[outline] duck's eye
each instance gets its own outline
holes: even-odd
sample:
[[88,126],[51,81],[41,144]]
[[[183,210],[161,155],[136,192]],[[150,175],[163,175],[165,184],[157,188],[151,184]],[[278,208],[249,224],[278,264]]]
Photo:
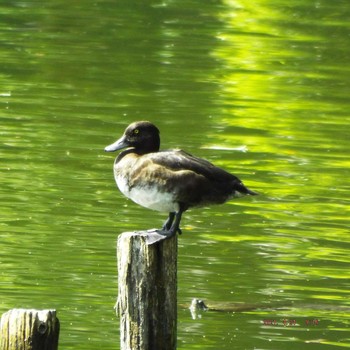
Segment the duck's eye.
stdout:
[[133,131],[134,135],[140,134],[139,133],[139,129],[136,129]]

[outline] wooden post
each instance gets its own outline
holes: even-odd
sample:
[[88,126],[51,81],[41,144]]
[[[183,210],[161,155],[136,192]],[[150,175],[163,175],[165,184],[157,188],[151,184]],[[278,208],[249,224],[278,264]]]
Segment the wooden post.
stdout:
[[58,346],[59,330],[59,321],[56,317],[56,310],[43,310],[13,309],[2,315],[0,325],[0,350],[57,350]]
[[149,231],[140,232],[126,232],[121,234],[118,239],[117,249],[118,267],[118,290],[117,313],[120,318],[120,336],[121,350],[176,350],[177,312],[177,236],[153,244],[149,244]]

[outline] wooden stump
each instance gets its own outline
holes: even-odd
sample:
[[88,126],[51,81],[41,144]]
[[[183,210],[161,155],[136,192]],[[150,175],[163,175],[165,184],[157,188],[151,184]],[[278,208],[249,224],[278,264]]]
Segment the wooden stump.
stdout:
[[117,247],[118,269],[118,290],[117,313],[120,317],[120,336],[121,350],[176,350],[177,312],[177,236],[152,244],[147,244],[149,231],[141,232],[125,232],[119,236]]
[[57,350],[58,346],[59,330],[59,321],[56,317],[56,310],[39,310],[17,309],[12,309],[1,316],[0,331],[0,350]]

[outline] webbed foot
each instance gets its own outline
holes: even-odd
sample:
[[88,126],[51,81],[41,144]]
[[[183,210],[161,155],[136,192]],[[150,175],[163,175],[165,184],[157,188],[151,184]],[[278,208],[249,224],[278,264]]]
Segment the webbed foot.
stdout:
[[180,209],[179,212],[175,213],[176,212],[170,212],[168,218],[161,229],[148,231],[147,244],[153,244],[160,241],[170,238],[176,235],[176,233],[182,234],[180,227],[179,227],[183,210]]
[[182,230],[178,227],[172,227],[169,229],[164,228],[164,225],[163,228],[155,231],[157,232],[157,233],[164,236],[168,238],[173,237],[177,233],[182,234]]

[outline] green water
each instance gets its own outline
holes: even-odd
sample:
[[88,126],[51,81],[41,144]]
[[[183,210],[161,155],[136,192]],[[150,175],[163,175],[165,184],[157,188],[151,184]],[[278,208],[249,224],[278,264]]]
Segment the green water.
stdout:
[[[1,201],[0,314],[14,307],[39,308],[56,308],[61,322],[60,349],[119,349],[119,321],[113,309],[117,292],[115,245],[118,234],[124,231],[159,227],[167,215],[142,208],[125,199],[115,187],[112,172],[113,155],[103,153],[104,147],[116,139],[131,121],[149,119],[160,128],[163,148],[179,147],[205,158],[239,176],[247,186],[261,193],[258,197],[244,198],[224,205],[186,212],[182,222],[183,235],[179,239],[178,288],[178,349],[265,349],[336,349],[350,346],[350,260],[349,215],[350,3],[344,0],[330,1],[273,0],[241,1],[84,1],[53,0],[47,3],[35,1],[3,1],[0,6],[0,115]],[[209,303],[268,305],[272,308],[233,313],[209,311],[194,321],[186,307],[194,296]]]

